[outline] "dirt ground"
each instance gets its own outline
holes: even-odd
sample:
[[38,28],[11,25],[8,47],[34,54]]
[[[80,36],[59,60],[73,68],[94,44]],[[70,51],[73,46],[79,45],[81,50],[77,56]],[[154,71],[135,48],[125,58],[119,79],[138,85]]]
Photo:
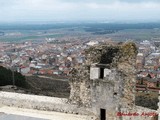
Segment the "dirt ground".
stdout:
[[27,76],[26,79],[26,84],[27,82],[26,88],[22,88],[18,87],[13,88],[13,86],[12,85],[2,86],[1,85],[0,90],[5,91],[11,92],[15,92],[29,94],[41,95],[48,96],[64,98],[68,98],[70,93],[70,86],[68,80],[66,79],[61,78],[61,79],[54,78],[50,79],[52,78],[33,76]]
[[52,78],[54,79],[46,78],[42,78],[41,76],[41,78],[37,76],[28,76],[27,78],[26,76],[26,81],[28,84],[28,92],[31,92],[35,94],[42,95],[57,97],[60,97],[65,98],[69,97],[70,91],[70,86],[68,82],[68,80],[62,79],[58,79],[54,78],[56,79]]

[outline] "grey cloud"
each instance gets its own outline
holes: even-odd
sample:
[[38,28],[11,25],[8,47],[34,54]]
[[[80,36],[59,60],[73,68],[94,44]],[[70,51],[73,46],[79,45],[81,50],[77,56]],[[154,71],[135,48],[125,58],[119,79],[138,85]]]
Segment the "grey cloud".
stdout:
[[[0,16],[3,16],[0,20],[4,21],[7,19],[15,21],[18,20],[71,20],[102,20],[107,19],[111,20],[113,19],[117,20],[134,19],[140,19],[140,18],[152,20],[150,19],[160,19],[159,12],[160,14],[160,0],[0,0]],[[114,4],[112,4],[116,2],[118,3]],[[128,4],[123,4],[126,3]]]

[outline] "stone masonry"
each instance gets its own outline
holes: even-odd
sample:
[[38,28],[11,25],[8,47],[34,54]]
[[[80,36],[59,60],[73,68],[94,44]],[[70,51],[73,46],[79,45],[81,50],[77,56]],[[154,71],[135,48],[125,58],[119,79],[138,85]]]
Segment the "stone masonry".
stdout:
[[[84,65],[75,67],[71,72],[72,76],[70,82],[71,88],[70,99],[70,103],[75,104],[82,107],[90,108],[92,112],[96,115],[98,119],[102,119],[104,120],[103,116],[105,116],[105,120],[151,120],[153,117],[139,116],[132,116],[126,117],[122,116],[120,117],[116,114],[119,112],[132,113],[140,111],[141,112],[150,112],[148,111],[157,112],[150,110],[144,108],[135,106],[135,78],[136,76],[135,61],[137,53],[137,49],[135,44],[131,42],[125,42],[127,43],[110,45],[109,44],[103,45],[94,46],[90,48],[85,51],[86,57],[86,61]],[[102,116],[102,111],[105,111],[105,115]]]

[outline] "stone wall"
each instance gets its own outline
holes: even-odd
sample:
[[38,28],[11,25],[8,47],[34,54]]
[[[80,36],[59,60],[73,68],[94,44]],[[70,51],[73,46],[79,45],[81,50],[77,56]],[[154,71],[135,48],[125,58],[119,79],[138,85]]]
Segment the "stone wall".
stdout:
[[90,76],[89,74],[90,68],[89,66],[85,65],[84,66],[78,67],[73,69],[72,72],[72,79],[70,79],[70,86],[71,88],[69,102],[72,104],[77,105],[81,107],[91,107],[91,96],[90,85],[90,81],[88,81]]
[[[76,67],[71,71],[72,77],[70,81],[71,88],[71,92],[69,102],[76,105],[81,106],[89,108],[99,119],[101,115],[100,111],[105,108],[106,114],[106,120],[150,120],[154,117],[147,117],[139,116],[135,118],[135,116],[131,117],[122,116],[118,118],[117,113],[126,111],[125,112],[129,113],[138,112],[148,112],[153,110],[151,110],[140,107],[135,106],[135,89],[136,79],[135,81],[136,75],[135,62],[137,53],[137,49],[135,44],[131,42],[127,42],[127,43],[111,45],[102,45],[94,46],[90,48],[85,51],[86,57],[85,65]],[[102,75],[101,72],[105,72]]]
[[111,73],[106,77],[102,80],[99,79],[93,80],[90,86],[91,88],[91,96],[92,98],[91,103],[93,112],[99,116],[100,116],[100,109],[105,109],[106,111],[106,117],[108,118],[114,116],[115,116],[116,112],[118,112],[118,110],[116,110],[121,102],[121,99],[120,99],[123,95],[123,94],[122,90],[121,90],[124,83],[122,81],[122,77],[120,77],[120,73],[119,73],[114,69],[110,69],[111,71]]
[[43,96],[31,95],[24,94],[18,93],[4,92],[0,92],[0,105],[3,106],[3,105],[15,107],[24,108],[33,109],[49,111],[53,111],[67,113],[78,114],[87,115],[91,115],[89,111],[88,110],[84,108],[80,108],[75,105],[71,105],[67,103],[68,101],[67,99],[63,98],[59,98]]

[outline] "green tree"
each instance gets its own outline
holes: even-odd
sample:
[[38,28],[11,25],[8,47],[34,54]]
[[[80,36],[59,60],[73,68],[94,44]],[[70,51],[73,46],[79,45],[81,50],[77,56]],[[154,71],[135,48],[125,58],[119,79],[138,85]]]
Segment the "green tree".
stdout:
[[[0,86],[8,85],[12,85],[13,84],[12,71],[1,66],[0,67]],[[14,73],[15,81],[15,85],[19,87],[26,87],[26,86],[25,75],[24,77],[21,73],[15,72]]]

